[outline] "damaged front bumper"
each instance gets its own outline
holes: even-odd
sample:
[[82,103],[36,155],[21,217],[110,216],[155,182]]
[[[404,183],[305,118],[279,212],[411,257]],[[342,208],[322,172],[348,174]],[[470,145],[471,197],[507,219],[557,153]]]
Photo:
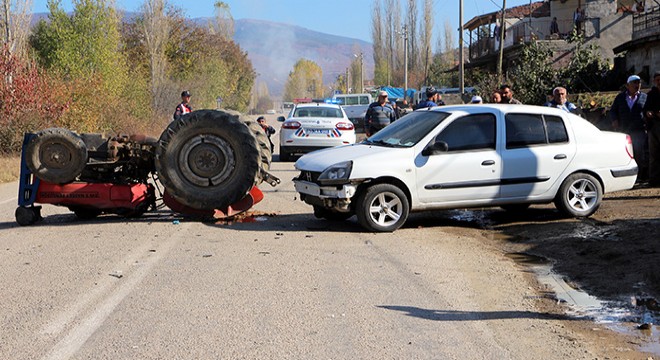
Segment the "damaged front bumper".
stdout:
[[322,186],[315,183],[302,180],[294,180],[294,185],[297,192],[301,194],[301,199],[308,204],[315,206],[319,206],[341,212],[346,212],[350,211],[351,198],[356,194],[358,186],[354,184],[350,184],[326,186]]

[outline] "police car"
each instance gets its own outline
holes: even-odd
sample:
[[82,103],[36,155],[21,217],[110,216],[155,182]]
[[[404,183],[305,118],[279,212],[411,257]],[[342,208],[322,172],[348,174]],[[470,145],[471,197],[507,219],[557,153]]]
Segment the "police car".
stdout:
[[305,103],[295,105],[289,114],[288,118],[279,117],[278,121],[282,122],[280,134],[280,144],[279,149],[280,161],[290,161],[293,155],[306,153],[316,150],[343,145],[353,144],[356,140],[355,128],[340,105],[328,103]]

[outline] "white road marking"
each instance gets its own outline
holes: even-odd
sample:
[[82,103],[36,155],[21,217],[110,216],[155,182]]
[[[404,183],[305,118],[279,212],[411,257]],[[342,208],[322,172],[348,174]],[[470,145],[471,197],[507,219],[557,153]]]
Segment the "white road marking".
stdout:
[[[122,278],[122,283],[102,301],[98,303],[93,312],[80,321],[78,325],[71,329],[66,336],[59,341],[42,359],[49,360],[69,359],[80,350],[85,343],[113,312],[118,305],[132,292],[137,285],[141,283],[151,270],[172,248],[179,240],[188,234],[187,230],[191,223],[187,223],[182,226],[177,233],[159,247],[157,252],[141,261],[142,266],[133,272]],[[61,332],[64,327],[71,322],[80,311],[87,307],[103,293],[103,288],[85,297],[42,330],[47,333]]]
[[15,198],[12,198],[0,201],[0,205],[12,202],[13,200],[13,202],[17,202],[18,197],[13,197]]

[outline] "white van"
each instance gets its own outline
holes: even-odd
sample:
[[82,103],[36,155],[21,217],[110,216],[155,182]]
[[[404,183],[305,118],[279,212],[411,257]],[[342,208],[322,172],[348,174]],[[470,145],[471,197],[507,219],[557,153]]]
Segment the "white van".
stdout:
[[332,98],[332,102],[341,105],[347,116],[355,126],[356,131],[364,132],[364,119],[368,107],[373,101],[371,94],[365,93],[359,94],[335,94]]

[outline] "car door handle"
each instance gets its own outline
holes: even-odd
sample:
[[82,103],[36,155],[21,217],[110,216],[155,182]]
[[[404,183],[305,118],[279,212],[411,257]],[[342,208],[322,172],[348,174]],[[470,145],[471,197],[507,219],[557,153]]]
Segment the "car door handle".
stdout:
[[563,154],[557,154],[559,155],[555,155],[554,158],[556,160],[562,160],[567,158],[567,155]]
[[488,166],[496,164],[494,160],[486,160],[481,163],[482,166]]

